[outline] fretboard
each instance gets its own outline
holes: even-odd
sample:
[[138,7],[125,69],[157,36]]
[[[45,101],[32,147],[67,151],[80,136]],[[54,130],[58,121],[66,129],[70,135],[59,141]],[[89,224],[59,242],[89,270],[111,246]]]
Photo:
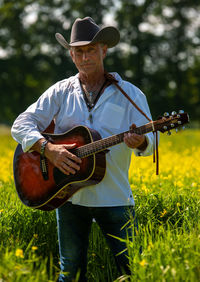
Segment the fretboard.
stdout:
[[78,157],[82,158],[87,157],[93,154],[98,152],[103,151],[108,148],[123,142],[124,136],[124,134],[129,132],[138,134],[140,135],[153,131],[154,129],[153,122],[149,123],[140,127],[135,128],[125,132],[98,140],[87,144],[80,147],[76,148],[74,152]]

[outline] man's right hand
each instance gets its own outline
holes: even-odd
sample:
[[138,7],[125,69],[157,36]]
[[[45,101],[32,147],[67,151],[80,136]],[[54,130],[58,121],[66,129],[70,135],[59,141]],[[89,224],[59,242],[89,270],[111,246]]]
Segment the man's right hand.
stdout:
[[45,155],[50,161],[53,165],[60,169],[63,173],[67,175],[76,173],[76,171],[80,169],[81,159],[76,156],[77,155],[72,154],[69,150],[75,148],[76,146],[76,144],[54,144],[49,142],[46,144],[45,151]]
[[[77,144],[54,144],[50,142],[48,142],[45,147],[44,155],[52,164],[63,172],[63,173],[67,175],[71,174],[75,174],[77,170],[80,170],[81,159],[76,156],[76,155],[72,154],[69,150],[75,148]],[[45,139],[41,138],[43,139],[38,140],[32,147],[31,149],[40,153],[41,149],[41,145],[44,140],[45,142]]]

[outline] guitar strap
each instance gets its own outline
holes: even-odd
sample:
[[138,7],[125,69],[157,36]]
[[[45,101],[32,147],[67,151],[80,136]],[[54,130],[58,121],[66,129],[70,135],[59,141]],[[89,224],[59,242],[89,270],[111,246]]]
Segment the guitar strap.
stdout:
[[[114,76],[107,72],[104,73],[106,80],[115,85],[120,91],[130,102],[144,117],[145,115],[145,117],[148,121],[152,122],[152,128],[154,128],[153,123],[153,121],[144,113],[142,109],[140,109],[137,105],[128,95],[119,85],[117,80],[114,77]],[[154,138],[154,147],[153,162],[156,162],[156,175],[160,174],[159,173],[159,160],[158,143],[158,134],[156,130],[153,130]]]

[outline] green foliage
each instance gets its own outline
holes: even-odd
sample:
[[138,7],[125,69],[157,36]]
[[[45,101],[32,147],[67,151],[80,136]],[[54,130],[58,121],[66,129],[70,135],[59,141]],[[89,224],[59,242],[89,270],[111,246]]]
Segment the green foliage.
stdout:
[[197,119],[199,114],[200,108],[199,81],[197,78],[196,71],[199,66],[200,61],[196,51],[199,50],[199,28],[194,26],[194,17],[198,15],[200,7],[198,1],[176,1],[172,0],[166,1],[132,1],[126,0],[122,2],[121,9],[117,10],[116,19],[122,34],[122,42],[126,42],[130,46],[123,59],[121,54],[117,55],[121,63],[121,72],[125,74],[127,78],[141,88],[147,95],[154,118],[167,109],[172,110],[182,107],[186,111],[191,112],[191,119]]
[[76,70],[65,49],[56,42],[54,34],[60,31],[69,41],[71,24],[78,17],[91,16],[99,23],[104,22],[105,16],[114,18],[121,34],[121,43],[109,53],[104,65],[108,71],[116,71],[140,88],[147,96],[154,118],[163,112],[181,108],[190,113],[192,120],[198,120],[200,111],[200,96],[199,91],[200,85],[199,74],[200,70],[199,49],[199,23],[195,20],[198,16],[200,11],[199,1],[195,0],[176,1],[172,0],[165,1],[109,0],[82,0],[77,1],[51,0],[46,1],[42,0],[35,1],[27,0],[14,1],[2,0],[0,7],[0,74],[0,101],[1,105],[0,122],[11,124],[18,114],[23,111],[32,103],[51,85],[57,81],[75,74]]

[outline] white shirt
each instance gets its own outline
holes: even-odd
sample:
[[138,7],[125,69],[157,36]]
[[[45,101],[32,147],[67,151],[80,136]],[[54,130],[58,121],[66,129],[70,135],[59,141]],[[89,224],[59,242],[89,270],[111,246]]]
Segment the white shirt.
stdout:
[[[45,91],[41,97],[24,112],[18,116],[13,125],[11,132],[14,139],[21,144],[24,151],[30,150],[34,143],[43,137],[40,132],[44,131],[54,118],[55,124],[55,129],[54,133],[62,133],[77,125],[83,125],[98,131],[102,138],[127,131],[132,123],[135,123],[137,127],[149,122],[124,96],[114,85],[108,86],[100,97],[93,109],[89,112],[81,88],[78,74],[58,82]],[[74,204],[93,207],[108,206],[134,205],[134,201],[128,178],[128,172],[131,159],[132,150],[122,142],[121,144],[111,147],[106,155],[106,172],[102,181],[96,185],[89,186],[80,190],[69,199]],[[119,84],[133,100],[146,114],[150,119],[151,116],[145,95],[139,89],[129,82],[122,80],[120,76],[116,73],[112,73],[119,82]],[[152,154],[153,148],[153,133],[146,134],[148,145],[145,151],[133,150],[136,155],[146,156]]]

